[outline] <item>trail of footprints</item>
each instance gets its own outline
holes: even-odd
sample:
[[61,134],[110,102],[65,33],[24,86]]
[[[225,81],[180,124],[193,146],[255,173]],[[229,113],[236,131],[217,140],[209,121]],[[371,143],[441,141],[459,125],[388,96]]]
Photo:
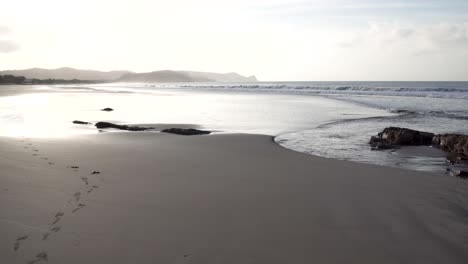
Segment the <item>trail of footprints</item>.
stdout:
[[[58,211],[54,216],[49,226],[49,230],[42,234],[42,241],[45,241],[49,239],[51,235],[60,231],[63,228],[59,224],[62,219],[66,215],[64,211]],[[68,204],[72,204],[74,207],[70,209],[70,214],[75,214],[87,205],[81,202],[83,191],[79,190],[81,191],[76,191],[68,201]],[[51,161],[46,157],[41,157],[39,149],[35,148],[32,143],[28,141],[30,139],[26,138],[20,141],[20,142],[24,144],[24,149],[33,151],[32,155],[36,157],[40,157],[40,159],[45,161],[48,165],[52,166],[56,164]],[[97,185],[91,185],[91,181],[89,177],[83,176],[79,176],[84,185],[86,189],[86,194],[88,195],[96,189],[100,187]],[[27,262],[27,264],[33,264],[43,262],[47,262],[49,257],[47,252],[43,251],[38,253],[35,258]],[[13,244],[13,250],[16,251],[20,250],[21,244],[31,237],[28,235],[24,235],[17,238]],[[75,172],[79,172],[79,166],[75,165],[65,167],[71,169]],[[93,171],[89,174],[92,175],[101,174],[101,171]]]

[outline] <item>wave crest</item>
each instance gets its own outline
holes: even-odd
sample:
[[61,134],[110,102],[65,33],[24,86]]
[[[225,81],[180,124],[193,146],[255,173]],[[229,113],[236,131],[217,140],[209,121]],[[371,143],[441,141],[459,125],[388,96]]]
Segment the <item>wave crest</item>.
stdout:
[[[284,84],[273,84],[269,83],[251,84],[205,84],[201,85],[195,84],[187,84],[178,86],[181,88],[216,89],[243,90],[283,92],[294,93],[326,94],[333,95],[346,95],[350,94],[355,95],[372,95],[395,96],[427,97],[446,98],[468,99],[468,83],[459,83],[455,84],[447,83],[443,83],[439,86],[431,87],[426,87],[419,85],[411,87],[407,86],[400,86],[391,83],[387,86],[373,84],[365,85],[357,85],[353,86],[347,85],[319,84],[296,84],[292,83]],[[433,83],[429,85],[435,85]]]

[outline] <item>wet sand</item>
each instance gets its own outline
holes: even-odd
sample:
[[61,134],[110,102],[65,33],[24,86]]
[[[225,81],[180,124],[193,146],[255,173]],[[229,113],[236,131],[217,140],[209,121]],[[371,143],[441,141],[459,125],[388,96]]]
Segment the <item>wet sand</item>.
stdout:
[[217,135],[189,137],[165,134],[140,132],[136,133],[106,133],[62,139],[46,139],[0,138],[0,168],[0,263],[100,263],[407,263],[465,263],[468,259],[468,181],[438,175],[320,158],[297,153],[277,146],[268,135]]

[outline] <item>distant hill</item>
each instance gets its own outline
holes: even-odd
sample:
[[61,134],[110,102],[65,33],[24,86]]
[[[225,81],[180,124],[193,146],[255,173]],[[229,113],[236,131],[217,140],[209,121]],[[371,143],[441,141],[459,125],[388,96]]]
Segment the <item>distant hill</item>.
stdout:
[[23,76],[29,79],[53,79],[72,80],[76,79],[80,80],[97,81],[113,81],[119,79],[124,75],[132,72],[126,71],[112,71],[108,72],[89,70],[81,70],[72,68],[64,67],[65,68],[52,69],[48,69],[36,68],[21,70],[12,70],[0,71],[0,75],[8,75]]
[[128,71],[112,71],[108,72],[88,70],[82,70],[64,67],[66,68],[50,69],[35,68],[22,70],[12,70],[0,71],[0,75],[6,75],[23,76],[28,79],[38,79],[45,80],[49,79],[72,80],[95,81],[137,82],[218,82],[253,82],[257,81],[255,76],[246,77],[236,73],[216,73],[185,71],[175,71],[167,70],[144,73],[136,73]]
[[234,73],[227,73],[223,74],[217,73],[200,72],[184,71],[175,71],[166,70],[162,71],[157,71],[145,73],[133,73],[127,74],[121,77],[118,81],[127,82],[215,82],[254,82],[258,80],[253,76],[247,77]]
[[0,75],[0,85],[3,84],[20,84],[24,83],[24,82],[26,78],[21,76],[5,75]]

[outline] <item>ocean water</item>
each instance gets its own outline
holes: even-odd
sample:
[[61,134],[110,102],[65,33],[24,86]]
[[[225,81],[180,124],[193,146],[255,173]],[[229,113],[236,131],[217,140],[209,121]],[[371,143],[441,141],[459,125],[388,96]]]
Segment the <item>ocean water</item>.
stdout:
[[[367,143],[370,137],[388,126],[398,126],[438,133],[468,133],[468,82],[258,82],[252,83],[162,83],[155,84],[125,83],[93,85],[57,86],[37,86],[34,93],[0,97],[0,136],[60,137],[86,133],[99,133],[94,127],[74,125],[70,122],[76,119],[90,122],[105,121],[134,124],[149,124],[162,123],[199,125],[204,128],[220,132],[249,133],[273,135],[277,143],[292,150],[325,157],[426,171],[444,172],[447,167],[445,153],[431,148],[403,148],[396,151],[372,151]],[[109,113],[98,110],[105,107],[111,107],[117,110]]]

